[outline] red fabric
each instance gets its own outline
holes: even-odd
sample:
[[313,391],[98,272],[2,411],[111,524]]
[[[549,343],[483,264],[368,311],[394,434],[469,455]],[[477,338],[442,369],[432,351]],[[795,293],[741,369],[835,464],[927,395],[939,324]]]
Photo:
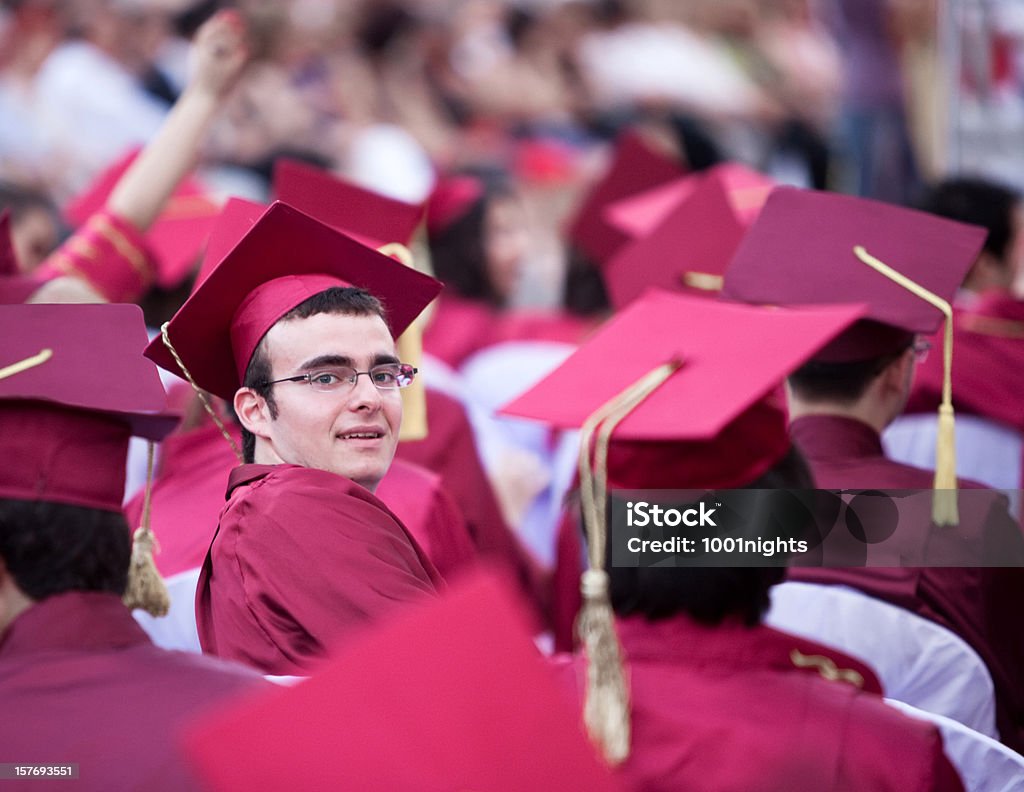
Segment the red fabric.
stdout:
[[242,382],[253,354],[262,339],[284,314],[314,295],[332,288],[341,287],[351,287],[351,283],[334,276],[320,273],[299,273],[286,275],[261,283],[250,291],[237,307],[230,325],[230,341],[233,352],[238,382]]
[[[232,246],[172,318],[166,331],[180,356],[199,386],[230,402],[240,384],[240,375],[250,360],[239,358],[245,350],[233,348],[235,315],[251,293],[268,283],[295,284],[294,278],[327,276],[364,288],[383,302],[392,334],[397,337],[441,291],[441,283],[379,253],[286,204],[275,202],[253,222],[249,215],[253,207],[237,203],[229,205],[211,236],[219,250]],[[302,289],[292,289],[296,301],[269,300],[254,314],[265,330],[274,322],[268,318],[269,303],[280,310],[277,319],[308,296]],[[180,376],[182,372],[159,336],[148,345],[145,354],[161,367]],[[255,335],[255,327],[241,335],[247,348]],[[232,235],[249,227],[239,240]]]
[[67,275],[82,278],[109,302],[134,302],[148,290],[154,281],[155,273],[152,254],[143,235],[133,225],[111,212],[104,210],[94,214],[35,270],[34,277],[44,281]]
[[472,354],[487,345],[492,337],[497,320],[496,310],[484,303],[463,298],[446,292],[434,302],[432,315],[423,335],[423,349],[456,370]]
[[606,220],[604,210],[608,205],[618,200],[682,176],[686,171],[679,163],[651,149],[638,134],[627,130],[616,140],[612,161],[608,170],[587,194],[568,227],[568,236],[586,255],[599,264],[608,261],[620,247],[628,241],[629,237]]
[[[54,764],[79,763],[79,779],[67,783],[77,790],[101,792],[118,789],[187,790],[200,788],[178,748],[178,731],[192,718],[231,699],[269,686],[259,676],[243,668],[198,655],[164,651],[154,647],[117,596],[108,594],[77,592],[52,596],[34,605],[14,620],[0,639],[0,741],[6,758],[21,763]],[[14,785],[27,790],[59,787],[62,782],[21,780]]]
[[[844,683],[824,681],[813,669],[794,669],[789,653],[799,645],[793,637],[766,627],[748,628],[731,623],[709,628],[681,616],[653,624],[637,618],[618,621],[618,628],[628,661],[632,715],[632,754],[619,770],[630,789],[658,792],[662,790],[700,789],[706,792],[790,792],[794,790],[843,790],[847,792],[950,791],[963,789],[956,772],[942,752],[942,739],[933,725],[909,719],[885,705],[880,699]],[[580,699],[584,681],[584,664],[579,660],[560,668],[563,681]]]
[[[167,577],[202,565],[215,532],[218,516],[225,507],[225,491],[231,471],[238,463],[233,451],[219,430],[210,423],[201,427],[168,437],[161,447],[159,470],[151,494],[151,527],[158,541],[159,550],[154,559],[161,574]],[[475,561],[476,555],[465,520],[456,504],[443,488],[440,478],[412,463],[395,460],[379,487],[377,495],[395,515],[445,579]],[[140,523],[144,495],[140,492],[124,506],[124,511],[131,527]],[[237,444],[241,443],[241,432],[234,426],[229,429]]]
[[[215,425],[207,425],[190,431],[171,435],[161,445],[158,473],[152,488],[150,525],[158,544],[158,552],[154,553],[154,561],[162,576],[167,577],[201,566],[216,530],[218,516],[225,505],[225,491],[230,471],[239,463],[231,448]],[[140,524],[144,494],[140,492],[123,507],[130,526],[134,528]],[[240,442],[240,433],[235,431],[236,442]]]
[[125,488],[125,464],[131,432],[127,424],[111,417],[75,410],[63,410],[38,402],[13,402],[0,400],[0,457],[11,462],[0,466],[0,497],[55,502],[116,512],[120,510]]
[[189,735],[188,747],[211,790],[288,789],[330,789],[369,792],[484,790],[491,792],[560,792],[567,789],[606,792],[619,788],[583,734],[578,715],[564,699],[532,643],[519,608],[495,582],[477,577],[424,607],[413,608],[343,650],[318,675],[300,685],[212,718]]
[[273,177],[273,191],[279,199],[374,248],[393,242],[408,244],[420,223],[424,213],[423,204],[411,204],[388,197],[345,180],[323,169],[297,161],[283,158],[275,161]]
[[[157,218],[144,235],[148,249],[152,251],[159,285],[170,288],[182,282],[194,267],[219,210],[218,205],[208,195],[208,191],[200,181],[190,175],[181,180]],[[93,214],[101,211],[122,177],[138,156],[140,149],[133,149],[106,170],[82,193],[72,199],[65,209],[65,215],[73,226],[84,225]]]
[[[998,421],[1024,434],[1024,347],[1024,302],[1004,293],[993,292],[985,295],[968,309],[955,309],[952,380],[953,400],[955,410]],[[942,389],[942,331],[932,338],[934,352],[916,368],[914,385],[906,412],[933,412],[940,402]]]
[[866,318],[914,332],[935,332],[944,317],[938,309],[864,263],[854,253],[854,246],[863,246],[868,253],[944,299],[951,300],[980,252],[986,233],[984,229],[913,210],[851,196],[779,186],[772,192],[759,216],[743,238],[726,273],[723,293],[730,298],[752,303],[789,306],[860,302],[870,307]]
[[[544,379],[500,409],[501,414],[544,421],[558,428],[578,428],[600,407],[657,368],[675,361],[681,365],[614,428],[614,440],[677,442],[712,442],[735,420],[770,392],[792,371],[861,314],[861,306],[772,310],[653,290],[605,323],[593,336]],[[750,461],[728,449],[740,466]]]
[[[1024,632],[1020,628],[1018,603],[1024,601],[1024,567],[909,567],[897,569],[879,568],[791,568],[789,578],[802,581],[848,585],[937,622],[957,633],[975,649],[988,666],[995,685],[997,725],[1004,743],[1019,752],[1024,746],[1024,681],[1019,670],[1024,667]],[[818,488],[851,489],[930,490],[934,473],[885,459],[878,434],[861,422],[833,416],[809,416],[796,419],[790,428],[793,441],[807,457]],[[966,547],[999,541],[1020,545],[1021,528],[1007,512],[1006,498],[993,493],[991,498],[960,497],[960,525],[956,532]],[[930,498],[898,500],[901,533],[925,535],[931,531]],[[961,480],[960,487],[979,491],[977,483]]]
[[539,566],[506,523],[476,447],[471,425],[461,402],[428,386],[426,393],[429,434],[423,441],[402,441],[398,447],[398,457],[418,464],[439,474],[444,488],[461,510],[478,555],[492,564],[507,570],[524,594],[546,621],[548,595],[547,584]]
[[196,596],[197,624],[203,651],[247,663],[268,674],[303,674],[322,661],[329,647],[403,605],[434,593],[441,581],[437,571],[392,512],[363,487],[333,473],[291,465],[244,465],[232,471],[228,485],[229,498],[200,575]]
[[10,232],[10,211],[6,208],[0,211],[0,279],[20,274],[20,267],[16,259]]
[[484,191],[483,183],[477,178],[465,174],[440,178],[428,199],[426,207],[426,223],[428,232],[432,235],[441,233],[467,214],[477,201],[483,197]]
[[477,555],[465,519],[454,501],[445,490],[440,476],[418,465],[396,458],[377,488],[376,495],[394,512],[445,580],[474,565]]

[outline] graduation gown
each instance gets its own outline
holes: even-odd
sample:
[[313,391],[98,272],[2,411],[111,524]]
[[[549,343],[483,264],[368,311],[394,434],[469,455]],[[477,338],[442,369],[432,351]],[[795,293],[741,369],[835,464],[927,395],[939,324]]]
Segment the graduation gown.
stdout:
[[[1024,631],[1020,627],[1019,603],[1024,601],[1024,569],[1007,567],[793,568],[788,573],[791,579],[819,583],[847,585],[935,621],[957,633],[977,651],[991,672],[995,688],[997,726],[1004,744],[1019,751],[1024,747],[1024,648]],[[818,487],[825,489],[853,489],[930,490],[934,473],[885,459],[878,434],[865,423],[837,416],[805,416],[792,421],[791,438],[807,458]],[[961,497],[960,537],[982,544],[991,541],[1020,542],[1020,527],[1006,511],[1006,499],[993,492],[987,509],[974,497]],[[900,531],[932,532],[930,513],[903,513],[931,502],[929,497],[896,502],[900,509]],[[961,480],[961,487],[978,487]]]
[[[883,703],[881,699],[843,682],[827,682],[813,668],[796,668],[790,655],[799,641],[787,634],[760,625],[752,628],[728,621],[716,627],[703,626],[684,615],[652,623],[642,618],[621,619],[616,623],[628,664],[632,718],[631,754],[619,771],[629,788],[651,792],[697,788],[705,792],[790,792],[794,790],[819,790],[916,792],[962,789],[958,775],[943,753],[941,737],[933,725],[908,719]],[[581,701],[585,678],[585,664],[578,658],[560,672]]]
[[[956,308],[954,314],[954,362],[952,374],[954,408],[958,411],[991,419],[1024,433],[1024,302],[1007,293],[995,291],[984,294],[968,308]],[[933,412],[942,398],[942,354],[931,354],[916,370],[912,391],[905,413]],[[941,350],[941,335],[932,340],[940,342],[936,350]]]
[[[233,451],[215,426],[208,424],[187,432],[171,435],[162,443],[159,474],[154,484],[151,497],[151,527],[159,543],[159,552],[153,556],[158,569],[164,577],[199,567],[203,562],[215,531],[218,516],[225,505],[225,487],[231,471],[238,463]],[[475,562],[476,555],[465,521],[455,502],[443,489],[439,477],[411,463],[395,460],[379,487],[377,494],[402,522],[444,578]],[[141,517],[144,494],[140,493],[126,505],[124,510],[130,525],[137,526]],[[240,434],[234,430],[236,441],[240,442]]]
[[540,614],[546,614],[549,597],[547,582],[539,566],[506,523],[476,447],[473,430],[465,409],[459,401],[441,391],[426,387],[426,398],[429,432],[423,440],[400,442],[396,457],[417,464],[440,475],[442,486],[455,502],[464,516],[469,534],[479,556],[508,572]]
[[177,749],[179,728],[193,717],[233,697],[269,686],[255,672],[199,655],[165,651],[154,647],[116,595],[93,592],[70,592],[43,599],[16,618],[0,638],[0,742],[5,762],[48,764],[78,763],[78,780],[51,779],[35,782],[19,778],[11,786],[24,790],[61,788],[65,783],[77,790],[184,790],[200,788]]
[[197,627],[204,652],[239,660],[267,674],[283,675],[308,674],[336,643],[383,616],[434,593],[442,581],[435,568],[395,515],[367,489],[345,478],[329,472],[292,465],[243,465],[230,472],[227,503],[201,571],[196,594]]

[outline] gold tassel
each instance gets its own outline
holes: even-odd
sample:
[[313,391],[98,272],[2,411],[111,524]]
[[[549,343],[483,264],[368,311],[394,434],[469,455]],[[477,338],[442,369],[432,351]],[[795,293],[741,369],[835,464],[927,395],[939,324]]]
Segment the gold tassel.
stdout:
[[583,605],[577,620],[576,629],[585,653],[587,666],[587,690],[584,707],[584,722],[591,738],[600,746],[607,761],[613,765],[619,764],[629,756],[631,732],[628,685],[626,681],[622,651],[614,627],[614,619],[608,591],[609,581],[607,573],[602,570],[588,569],[582,576]]
[[157,569],[153,557],[156,541],[150,527],[150,505],[153,473],[154,451],[154,444],[151,440],[148,445],[147,472],[141,524],[134,534],[127,586],[123,599],[124,604],[130,609],[140,608],[156,617],[166,616],[170,607],[170,599],[166,586]]
[[936,446],[936,463],[933,502],[933,522],[939,526],[955,526],[959,523],[956,474],[955,465],[955,428],[953,405],[942,404],[939,409]]
[[[584,707],[584,723],[591,738],[600,749],[608,764],[617,765],[629,757],[631,733],[629,695],[622,650],[614,626],[614,617],[609,594],[609,578],[604,568],[607,539],[607,454],[612,432],[618,423],[679,368],[681,363],[674,361],[655,369],[600,407],[585,421],[581,431],[579,464],[583,518],[588,540],[588,567],[581,579],[583,606],[576,623],[577,634],[585,650],[587,663],[587,684]],[[593,470],[590,463],[590,443],[596,433]]]
[[948,302],[868,253],[862,246],[855,246],[853,250],[858,259],[941,311],[945,318],[943,349],[943,380],[942,397],[938,412],[935,471],[933,487],[932,519],[935,524],[941,527],[957,526],[959,522],[958,508],[955,445],[955,423],[952,395],[953,318],[952,307]]
[[41,365],[51,359],[53,354],[53,350],[47,348],[42,350],[37,354],[6,366],[0,369],[0,380],[13,376],[35,367]]
[[[402,389],[403,413],[399,441],[413,441],[426,439],[428,432],[425,386],[423,377],[417,377],[409,387]],[[422,332],[420,320],[416,319],[397,340],[397,353],[401,361],[420,369],[422,356]],[[378,248],[378,252],[393,257],[409,268],[416,269],[413,254],[405,245],[393,241]]]
[[168,332],[169,322],[165,322],[161,327],[161,336],[162,342],[169,352],[199,399],[204,409],[217,427],[221,434],[230,445],[239,463],[244,463],[244,457],[236,442],[211,404],[209,396],[205,391],[199,387],[172,344]]

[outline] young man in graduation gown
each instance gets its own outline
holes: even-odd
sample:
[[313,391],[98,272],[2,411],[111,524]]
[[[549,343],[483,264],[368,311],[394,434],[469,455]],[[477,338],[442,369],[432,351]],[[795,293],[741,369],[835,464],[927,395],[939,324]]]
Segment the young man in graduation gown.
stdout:
[[[1024,685],[1018,670],[1024,665],[1024,639],[1013,604],[1024,595],[1021,528],[1008,512],[1006,498],[971,481],[956,478],[950,448],[937,468],[949,477],[941,482],[934,472],[895,462],[884,455],[880,433],[903,409],[910,389],[919,334],[934,333],[943,317],[939,309],[908,289],[922,286],[948,306],[984,239],[983,229],[876,202],[790,188],[777,188],[740,247],[726,275],[725,295],[749,302],[789,305],[847,301],[867,304],[867,317],[820,351],[788,379],[791,437],[808,459],[818,487],[825,489],[936,491],[936,504],[951,496],[960,513],[945,516],[932,509],[932,497],[896,497],[899,537],[913,552],[903,566],[900,558],[857,568],[797,568],[789,573],[795,580],[848,585],[933,620],[961,636],[984,659],[995,685],[997,727],[1005,744],[1019,750],[1024,744]],[[944,402],[940,420],[952,424],[952,407]],[[888,276],[870,263],[888,264]]]
[[[147,339],[140,309],[126,305],[0,306],[0,450],[8,462],[0,467],[0,712],[0,743],[4,761],[24,764],[77,765],[76,789],[198,789],[177,747],[178,731],[187,720],[226,698],[265,686],[262,678],[247,669],[210,658],[163,651],[153,646],[122,600],[127,586],[139,580],[129,527],[121,513],[128,442],[132,434],[156,441],[171,431],[178,417],[165,411],[166,401],[155,367],[140,355]],[[56,779],[35,777],[53,786]]]
[[285,204],[274,203],[232,248],[146,350],[158,364],[189,379],[199,388],[231,401],[242,425],[245,464],[231,472],[226,504],[200,576],[196,601],[198,631],[204,651],[237,659],[273,674],[305,674],[337,641],[384,613],[433,593],[440,579],[432,563],[398,519],[374,493],[394,457],[402,415],[400,388],[410,383],[416,371],[397,358],[394,340],[437,293],[441,285]]
[[787,436],[785,416],[772,395],[783,376],[857,317],[859,309],[771,310],[651,292],[623,311],[542,382],[503,409],[505,413],[583,427],[580,469],[590,567],[581,580],[585,601],[578,628],[585,654],[562,668],[566,686],[581,703],[590,733],[632,789],[647,791],[698,788],[710,792],[748,790],[961,790],[935,727],[905,718],[859,687],[864,681],[823,656],[808,656],[800,639],[761,625],[770,586],[784,577],[784,559],[730,568],[730,556],[706,566],[687,565],[685,553],[653,553],[645,560],[630,550],[629,537],[691,537],[693,528],[670,528],[662,534],[629,533],[626,518],[604,508],[607,496],[622,488],[619,499],[657,499],[665,489],[695,491],[697,501],[711,488],[724,500],[728,490],[760,489],[749,523],[716,522],[721,535],[768,538],[777,535],[788,493],[770,490],[809,488],[809,472]]

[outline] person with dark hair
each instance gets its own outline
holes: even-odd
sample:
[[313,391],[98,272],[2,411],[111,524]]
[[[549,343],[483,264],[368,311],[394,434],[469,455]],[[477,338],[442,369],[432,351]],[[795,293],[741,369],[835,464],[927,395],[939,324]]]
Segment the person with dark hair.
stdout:
[[[820,488],[934,492],[927,502],[911,497],[898,499],[898,531],[904,552],[867,557],[879,559],[863,568],[793,569],[790,577],[811,583],[847,585],[925,617],[956,633],[983,659],[994,682],[997,732],[1006,745],[1018,751],[1024,743],[1024,686],[1018,670],[1024,665],[1024,635],[1016,626],[1017,612],[1010,604],[1024,595],[1024,537],[1003,496],[957,475],[949,363],[958,354],[955,348],[943,348],[944,369],[934,470],[917,468],[886,457],[880,434],[904,410],[921,346],[920,335],[935,333],[956,291],[981,247],[985,232],[980,228],[865,199],[786,188],[775,189],[735,256],[725,278],[725,296],[747,302],[791,306],[828,302],[865,304],[866,317],[825,347],[788,379],[790,431],[794,443],[806,456]],[[893,649],[881,644],[874,651],[884,654]]]
[[781,515],[794,490],[811,486],[809,470],[787,436],[785,416],[773,397],[780,378],[857,318],[857,309],[771,310],[651,291],[616,316],[546,379],[504,409],[505,413],[582,427],[580,475],[589,564],[581,582],[585,600],[577,626],[585,654],[561,669],[566,685],[582,700],[584,720],[592,739],[631,789],[776,790],[961,790],[936,729],[893,712],[869,689],[878,683],[863,665],[838,664],[820,645],[761,625],[770,587],[783,577],[785,553],[740,567],[725,566],[726,557],[700,564],[697,553],[635,549],[640,540],[701,537],[700,528],[630,528],[615,501],[657,498],[666,488],[692,494],[685,502],[736,501],[739,489],[756,488],[763,497],[742,523],[718,516],[709,536],[775,537],[790,530],[792,539],[805,535]]
[[230,402],[245,432],[243,465],[230,473],[226,505],[199,578],[195,609],[203,651],[241,660],[272,674],[306,673],[346,634],[405,603],[432,594],[441,582],[435,568],[404,526],[374,493],[394,457],[402,418],[401,388],[410,384],[417,370],[397,357],[394,340],[437,294],[440,284],[279,201],[256,218],[147,349],[146,354],[161,366],[185,377],[196,387]]
[[994,289],[1006,292],[1011,290],[1017,274],[1020,251],[1019,231],[1023,218],[1020,193],[1012,188],[984,178],[961,176],[943,180],[925,189],[917,202],[917,208],[938,216],[983,227],[987,232],[982,249],[963,281],[961,288],[975,295]]
[[[1009,491],[1024,488],[1024,345],[1024,303],[1014,291],[1014,282],[1020,275],[1021,242],[1020,229],[1024,216],[1020,192],[984,178],[953,177],[931,187],[922,198],[919,207],[934,214],[983,227],[988,231],[983,247],[968,274],[954,304],[953,329],[956,358],[952,373],[953,403],[960,417],[957,434],[958,464],[966,474],[990,486]],[[929,409],[940,396],[943,385],[942,360],[935,356],[919,366],[904,415],[885,434],[886,451],[901,461],[919,465],[933,465],[931,447],[936,428]],[[1019,515],[1019,496],[1010,495]]]
[[178,731],[191,717],[219,701],[263,686],[259,676],[234,664],[156,649],[133,619],[125,603],[139,584],[141,530],[134,549],[130,529],[120,511],[129,438],[134,434],[156,441],[171,431],[178,417],[166,411],[166,399],[155,367],[138,354],[147,339],[140,310],[134,306],[92,305],[18,306],[0,306],[0,450],[11,463],[0,467],[0,711],[0,739],[6,759],[23,764],[64,766],[83,790],[199,788],[177,748]]

